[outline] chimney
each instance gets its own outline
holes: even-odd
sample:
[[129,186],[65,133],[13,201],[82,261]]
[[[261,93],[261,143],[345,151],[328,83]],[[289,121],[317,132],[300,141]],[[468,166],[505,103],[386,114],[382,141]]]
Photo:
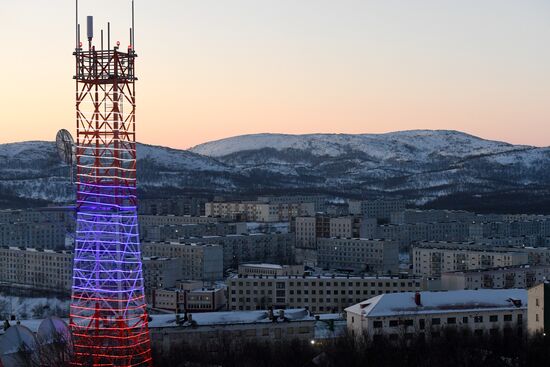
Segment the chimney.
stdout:
[[421,296],[420,292],[416,292],[414,297],[415,303],[418,307],[422,306],[421,300]]

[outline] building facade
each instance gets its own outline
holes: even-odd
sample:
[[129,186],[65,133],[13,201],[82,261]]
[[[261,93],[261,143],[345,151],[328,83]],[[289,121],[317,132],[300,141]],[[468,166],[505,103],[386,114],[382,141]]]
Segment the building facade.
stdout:
[[306,307],[314,313],[329,313],[342,312],[347,307],[355,303],[359,300],[385,293],[406,292],[421,290],[423,286],[422,280],[418,278],[378,277],[352,277],[332,275],[326,276],[279,276],[275,275],[265,276],[245,276],[237,275],[227,279],[228,293],[228,309],[233,310],[255,310],[266,309],[270,307],[279,308],[295,308]]
[[208,281],[223,280],[223,247],[216,245],[172,242],[163,242],[159,243],[153,242],[144,242],[142,245],[142,252],[144,257],[152,257],[177,258],[181,259],[182,279],[188,279]]
[[347,238],[324,238],[318,240],[318,266],[327,269],[336,269],[347,270],[355,272],[364,272],[382,274],[397,274],[399,270],[399,251],[398,244],[394,241],[379,239]]
[[347,308],[346,313],[348,330],[358,337],[365,336],[369,339],[375,339],[381,337],[387,337],[391,340],[421,336],[432,338],[440,337],[443,330],[447,328],[466,328],[470,330],[476,335],[490,335],[504,333],[524,332],[527,325],[527,290],[471,290],[440,292],[425,292],[390,294],[384,294],[364,301]]
[[462,271],[442,273],[441,278],[441,288],[444,290],[459,290],[466,289],[470,290],[481,289],[509,289],[518,288],[527,289],[541,283],[550,278],[550,266],[540,266],[520,265],[520,266]]

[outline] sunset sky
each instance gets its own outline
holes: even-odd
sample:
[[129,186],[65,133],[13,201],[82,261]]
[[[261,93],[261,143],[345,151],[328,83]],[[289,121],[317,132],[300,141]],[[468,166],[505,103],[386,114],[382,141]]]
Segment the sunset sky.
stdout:
[[[376,133],[407,129],[455,129],[490,139],[542,146],[550,146],[550,0],[136,0],[136,47],[138,54],[138,140],[147,143],[186,148],[211,140],[248,133]],[[74,0],[0,0],[0,143],[28,140],[53,140],[58,129],[67,128],[74,133],[74,4]],[[96,36],[109,19],[113,25],[113,39],[127,46],[130,21],[130,0],[81,0],[81,23],[85,23],[85,15],[96,15]]]

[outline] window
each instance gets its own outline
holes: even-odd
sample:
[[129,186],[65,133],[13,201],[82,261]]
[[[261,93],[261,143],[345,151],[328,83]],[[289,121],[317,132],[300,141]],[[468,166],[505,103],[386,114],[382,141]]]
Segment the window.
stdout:
[[469,321],[467,316],[462,318],[462,322],[463,324],[467,324]]
[[397,327],[398,325],[398,320],[390,320],[389,322],[389,326],[392,327]]
[[454,317],[451,317],[447,318],[447,324],[456,324],[456,318]]
[[440,318],[433,318],[432,321],[432,325],[440,325],[441,323],[441,322]]
[[483,323],[483,316],[474,316],[474,323]]
[[498,315],[492,315],[489,317],[489,321],[492,322],[498,322]]
[[373,321],[373,328],[382,328],[383,324],[382,321]]
[[504,317],[503,317],[505,322],[511,322],[512,320],[512,315],[510,314],[508,315],[504,315]]
[[426,329],[425,328],[425,321],[424,319],[420,319],[419,322],[419,328],[422,330]]

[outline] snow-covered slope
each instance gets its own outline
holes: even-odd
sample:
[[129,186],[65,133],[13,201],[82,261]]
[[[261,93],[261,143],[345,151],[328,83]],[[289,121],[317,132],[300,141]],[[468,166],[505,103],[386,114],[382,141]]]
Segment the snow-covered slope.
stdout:
[[505,143],[485,140],[461,132],[444,130],[413,130],[380,134],[360,134],[356,135],[344,134],[310,134],[306,135],[266,134],[244,135],[201,144],[191,149],[194,153],[214,157],[222,157],[238,152],[268,148],[272,148],[279,151],[290,149],[306,151],[316,156],[325,156],[336,157],[351,151],[361,152],[375,159],[385,160],[390,159],[406,159],[421,153],[420,159],[427,158],[433,152],[440,152],[444,155],[455,156],[490,154],[518,149],[528,148]]
[[[284,192],[290,190],[336,192],[345,195],[374,195],[381,194],[407,197],[422,202],[455,193],[483,193],[522,189],[547,190],[550,177],[550,149],[516,145],[481,139],[461,132],[419,130],[380,134],[345,135],[341,134],[321,134],[299,135],[265,134],[240,136],[202,144],[188,151],[138,144],[138,184],[140,189],[153,195],[184,190],[237,193],[241,192],[252,193],[260,191]],[[72,200],[74,193],[68,179],[68,169],[59,163],[52,142],[26,142],[0,145],[0,204],[4,195],[55,201]]]

